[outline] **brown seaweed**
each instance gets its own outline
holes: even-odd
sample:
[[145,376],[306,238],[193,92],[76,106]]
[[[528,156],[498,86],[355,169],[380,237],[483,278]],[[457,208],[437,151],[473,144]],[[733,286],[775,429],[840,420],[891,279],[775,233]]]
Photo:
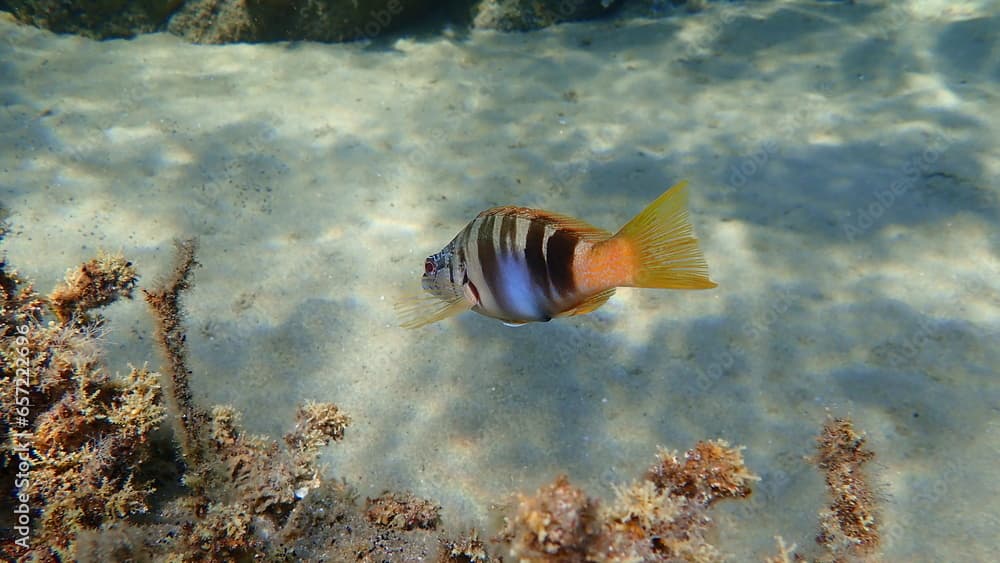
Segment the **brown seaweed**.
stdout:
[[163,369],[165,373],[164,383],[167,389],[167,403],[174,415],[175,436],[179,441],[183,455],[190,465],[196,466],[202,459],[200,430],[205,428],[206,415],[194,404],[189,384],[189,373],[186,360],[186,336],[183,328],[180,307],[180,294],[190,287],[190,278],[196,265],[195,256],[197,245],[194,239],[177,242],[175,265],[169,276],[160,282],[156,288],[142,291],[157,323],[155,337],[166,359]]
[[722,561],[725,557],[706,539],[713,522],[706,512],[716,501],[726,498],[744,498],[750,494],[749,484],[758,478],[745,468],[739,449],[730,447],[723,441],[705,441],[685,453],[683,464],[676,452],[660,451],[657,464],[647,471],[645,479],[627,486],[617,487],[615,502],[605,508],[597,500],[589,498],[563,476],[530,497],[521,496],[516,514],[508,520],[501,539],[510,544],[510,555],[519,561],[578,561],[601,562],[654,561]]
[[834,561],[846,561],[861,556],[873,555],[878,549],[881,541],[879,532],[880,522],[876,508],[876,502],[865,466],[876,454],[865,447],[865,438],[856,433],[850,420],[842,418],[828,420],[817,440],[818,453],[814,462],[824,474],[828,492],[832,499],[829,508],[820,513],[821,530],[816,541],[827,548]]
[[[179,243],[173,273],[144,294],[157,323],[156,338],[165,359],[159,373],[143,365],[118,378],[108,375],[102,356],[103,321],[97,310],[131,294],[138,279],[133,265],[121,256],[102,254],[77,268],[45,300],[29,282],[0,262],[0,400],[11,407],[0,410],[0,427],[7,436],[0,449],[3,485],[16,494],[4,496],[0,544],[0,559],[54,561],[180,560],[187,561],[271,560],[381,561],[434,560],[453,563],[502,561],[504,555],[520,561],[721,561],[725,556],[707,539],[714,523],[709,513],[720,500],[746,498],[756,477],[745,467],[741,451],[722,441],[702,441],[683,454],[660,448],[656,462],[638,482],[617,486],[611,503],[589,497],[563,475],[533,495],[522,495],[493,544],[482,541],[474,530],[454,537],[442,525],[439,505],[407,493],[387,492],[360,505],[351,486],[327,475],[316,459],[327,444],[345,439],[351,418],[331,403],[308,403],[298,408],[294,429],[281,442],[244,432],[238,411],[226,405],[203,409],[190,391],[181,295],[190,288],[197,245],[191,241]],[[821,542],[837,561],[873,555],[879,547],[877,510],[862,466],[874,456],[846,420],[834,420],[823,430],[816,462],[824,472],[834,502],[822,516]],[[777,561],[804,561],[779,538]],[[165,465],[170,478],[157,476]],[[160,428],[168,416],[175,424]]]
[[[16,498],[5,514],[17,514],[9,535],[3,536],[0,551],[5,559],[24,558],[45,561],[80,559],[76,541],[79,530],[93,530],[148,512],[153,486],[139,476],[139,467],[148,460],[150,436],[164,416],[157,374],[144,367],[132,367],[124,378],[109,377],[101,361],[101,322],[93,310],[130,295],[136,279],[132,266],[121,257],[103,254],[71,272],[46,301],[15,272],[8,272],[6,264],[0,265],[0,348],[3,360],[0,370],[0,425],[6,437],[0,450],[4,467],[17,467],[17,473],[4,473],[5,490],[16,490]],[[47,322],[49,315],[59,322]]]

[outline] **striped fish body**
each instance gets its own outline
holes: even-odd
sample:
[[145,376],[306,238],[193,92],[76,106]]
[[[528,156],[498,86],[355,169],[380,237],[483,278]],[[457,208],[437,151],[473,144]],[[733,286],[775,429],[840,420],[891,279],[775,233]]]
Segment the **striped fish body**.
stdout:
[[511,324],[550,320],[575,308],[588,298],[587,289],[577,286],[574,268],[578,251],[583,255],[593,240],[610,238],[611,234],[563,217],[537,210],[517,207],[499,207],[482,212],[457,235],[450,245],[454,250],[453,260],[461,271],[475,311]]
[[404,327],[412,328],[440,320],[469,309],[514,325],[591,312],[602,305],[622,286],[694,289],[716,287],[708,277],[707,266],[694,238],[685,207],[686,193],[683,183],[667,191],[615,234],[568,216],[523,207],[498,207],[481,212],[442,250],[426,259],[422,283],[425,294],[398,305]]

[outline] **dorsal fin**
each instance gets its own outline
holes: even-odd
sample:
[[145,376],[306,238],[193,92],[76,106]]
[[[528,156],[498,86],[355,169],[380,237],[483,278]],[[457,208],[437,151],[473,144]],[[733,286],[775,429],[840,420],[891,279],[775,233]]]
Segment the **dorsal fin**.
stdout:
[[581,220],[569,216],[537,209],[519,207],[515,206],[505,206],[488,209],[480,213],[478,217],[495,216],[513,216],[534,221],[537,220],[552,225],[557,228],[575,233],[583,240],[594,241],[602,241],[611,238],[612,234],[608,231],[601,229]]
[[615,293],[615,288],[611,288],[600,292],[590,297],[575,307],[558,315],[560,317],[586,314],[592,312],[605,304]]

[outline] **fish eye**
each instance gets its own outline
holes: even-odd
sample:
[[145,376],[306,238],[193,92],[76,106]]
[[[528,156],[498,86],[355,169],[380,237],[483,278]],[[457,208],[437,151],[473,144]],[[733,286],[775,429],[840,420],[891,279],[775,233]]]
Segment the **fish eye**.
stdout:
[[429,257],[425,262],[425,274],[430,274],[434,273],[435,269],[435,266],[433,262]]

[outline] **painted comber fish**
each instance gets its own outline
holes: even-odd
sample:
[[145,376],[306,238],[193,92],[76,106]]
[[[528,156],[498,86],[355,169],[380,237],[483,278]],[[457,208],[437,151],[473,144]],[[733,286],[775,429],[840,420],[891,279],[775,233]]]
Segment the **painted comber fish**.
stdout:
[[708,268],[688,218],[686,182],[680,182],[656,199],[614,235],[575,218],[535,209],[509,206],[484,210],[439,252],[426,259],[422,279],[423,294],[397,304],[402,327],[414,328],[438,321],[469,309],[514,325],[588,313],[602,306],[619,287],[702,289],[717,287],[708,277]]

